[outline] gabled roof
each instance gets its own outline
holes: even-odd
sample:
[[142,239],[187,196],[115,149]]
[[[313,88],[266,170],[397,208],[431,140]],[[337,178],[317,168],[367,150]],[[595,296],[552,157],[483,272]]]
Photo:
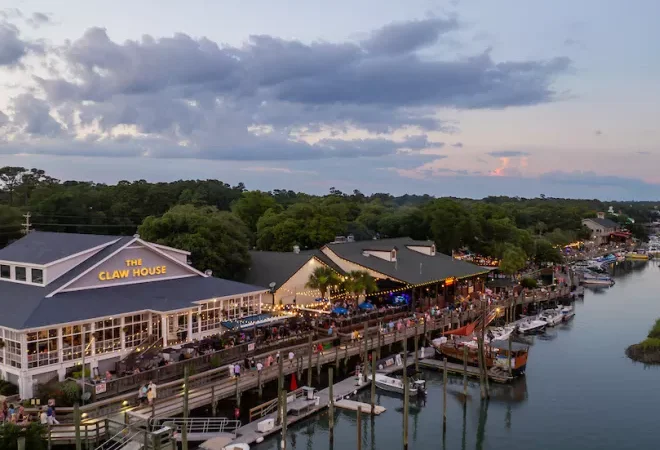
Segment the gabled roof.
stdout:
[[[418,246],[420,241],[415,241],[409,238],[397,238],[378,241],[381,248],[391,247],[397,247],[397,262],[392,262],[376,257],[363,255],[364,250],[374,247],[373,241],[360,241],[349,243],[327,244],[327,248],[343,259],[380,273],[390,278],[414,285],[437,281],[452,277],[460,278],[489,272],[478,266],[464,261],[455,260],[450,256],[438,253],[433,256],[424,254],[408,248],[408,246]],[[430,244],[425,241],[425,246]]]
[[615,229],[621,226],[617,223],[609,219],[603,218],[589,218],[584,220],[589,220],[594,222],[605,228],[613,228]]
[[316,258],[323,263],[339,273],[343,273],[341,269],[337,266],[325,255],[319,250],[309,250],[298,253],[292,252],[250,251],[251,261],[251,266],[245,278],[245,282],[251,284],[268,288],[271,282],[276,282],[275,289],[280,287],[297,272],[312,258]]
[[48,232],[34,231],[0,250],[0,260],[21,263],[43,265],[95,248],[117,241],[122,236],[110,236],[87,234],[83,234]]
[[214,298],[265,291],[264,288],[217,278],[207,277],[196,271],[191,273],[191,277],[66,292],[60,292],[50,297],[49,296],[136,239],[131,236],[120,237],[114,236],[115,242],[107,246],[45,287],[0,280],[0,325],[16,329],[33,328],[147,310],[166,311],[192,307],[195,302]]

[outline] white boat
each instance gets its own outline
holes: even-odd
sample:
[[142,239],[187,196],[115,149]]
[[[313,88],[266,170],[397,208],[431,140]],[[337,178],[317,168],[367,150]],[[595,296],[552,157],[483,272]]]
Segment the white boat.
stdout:
[[[375,376],[375,382],[377,387],[384,390],[395,393],[404,394],[404,385],[402,380],[377,373]],[[423,380],[413,380],[409,381],[408,392],[413,395],[423,391],[425,383]]]
[[598,276],[587,274],[585,274],[582,283],[586,285],[610,286],[615,284],[614,280],[608,276]]
[[560,310],[550,309],[544,311],[538,316],[538,320],[543,321],[549,326],[552,327],[557,325],[563,321],[563,317]]
[[490,327],[488,330],[488,342],[493,341],[503,341],[508,340],[509,336],[514,332],[515,328],[516,327],[509,325],[502,327]]
[[566,305],[568,306],[563,306],[560,311],[563,318],[563,321],[566,322],[573,318],[575,316],[575,312],[573,306],[571,305]]
[[543,331],[547,325],[544,321],[533,318],[526,318],[515,323],[517,329],[520,333],[525,334],[531,334]]

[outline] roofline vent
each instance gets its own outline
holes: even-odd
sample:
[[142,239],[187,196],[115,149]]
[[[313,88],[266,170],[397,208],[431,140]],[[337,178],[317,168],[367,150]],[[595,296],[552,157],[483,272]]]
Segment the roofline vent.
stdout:
[[208,269],[204,272],[205,275],[211,277],[213,273],[212,270]]

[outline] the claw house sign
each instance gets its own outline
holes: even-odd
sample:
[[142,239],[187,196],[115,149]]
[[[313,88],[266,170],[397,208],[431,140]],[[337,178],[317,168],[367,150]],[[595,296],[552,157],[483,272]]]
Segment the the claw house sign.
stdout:
[[167,275],[167,266],[163,265],[149,266],[143,266],[143,262],[141,258],[138,259],[129,259],[125,260],[125,268],[109,271],[102,271],[98,273],[98,279],[103,282],[104,281],[138,278],[147,278],[158,275]]

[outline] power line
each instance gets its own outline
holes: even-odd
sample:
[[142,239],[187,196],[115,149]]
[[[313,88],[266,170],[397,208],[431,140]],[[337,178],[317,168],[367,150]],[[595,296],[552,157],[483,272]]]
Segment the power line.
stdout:
[[31,224],[30,222],[31,214],[29,211],[23,216],[25,219],[25,223],[21,224],[24,226],[23,233],[24,234],[26,235],[30,233]]
[[128,228],[132,228],[140,225],[130,224],[125,225],[115,224],[110,224],[106,225],[102,224],[93,224],[71,223],[35,223],[30,224],[36,226],[68,226],[91,227],[109,227]]

